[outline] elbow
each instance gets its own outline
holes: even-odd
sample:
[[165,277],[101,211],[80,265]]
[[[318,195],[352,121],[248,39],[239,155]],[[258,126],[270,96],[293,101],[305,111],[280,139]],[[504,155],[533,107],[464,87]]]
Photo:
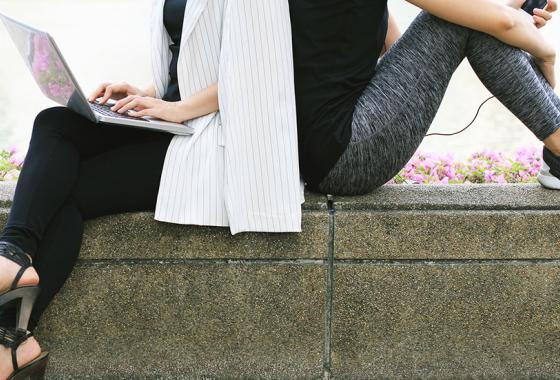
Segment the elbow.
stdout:
[[499,12],[496,18],[494,27],[495,29],[495,34],[500,35],[509,32],[517,26],[516,14],[514,9],[510,8],[511,7],[504,6]]

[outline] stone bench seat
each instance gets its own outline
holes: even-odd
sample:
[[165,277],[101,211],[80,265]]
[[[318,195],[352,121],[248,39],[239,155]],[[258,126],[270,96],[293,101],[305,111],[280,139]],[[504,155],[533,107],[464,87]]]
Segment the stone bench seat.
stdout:
[[[231,237],[228,228],[175,225],[155,221],[152,213],[127,213],[87,221],[82,250],[74,272],[43,317],[35,335],[51,354],[47,377],[51,379],[188,379],[196,378],[335,379],[493,378],[498,379],[560,378],[560,193],[532,185],[387,185],[366,196],[334,198],[306,192],[302,233],[242,233]],[[6,223],[15,184],[0,182],[0,228]]]

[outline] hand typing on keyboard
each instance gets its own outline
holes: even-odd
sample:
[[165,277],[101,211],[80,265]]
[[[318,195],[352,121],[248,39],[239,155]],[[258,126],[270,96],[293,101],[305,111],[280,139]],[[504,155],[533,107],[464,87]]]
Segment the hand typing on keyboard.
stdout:
[[[181,123],[200,115],[193,115],[191,104],[185,101],[172,102],[166,101],[152,97],[132,95],[117,102],[110,110],[120,113],[127,113],[131,116],[140,117],[150,117],[176,123]],[[216,102],[217,104],[217,95]]]
[[118,113],[111,110],[112,105],[106,104],[101,104],[98,102],[93,102],[95,103],[91,103],[92,109],[96,112],[106,116],[118,118],[135,119],[139,119],[139,117],[133,116],[128,113]]
[[217,112],[219,111],[218,90],[218,81],[208,87],[184,99],[175,102],[171,102],[156,98],[156,93],[154,84],[144,91],[142,91],[125,83],[117,84],[104,84],[89,98],[92,100],[104,93],[101,103],[105,103],[108,99],[118,99],[116,103],[110,110],[126,117],[148,117],[170,122],[175,123],[180,123]]
[[113,99],[119,100],[124,98],[130,95],[138,95],[145,96],[149,95],[148,90],[142,90],[125,82],[118,83],[104,83],[99,86],[88,98],[91,103],[96,100],[94,99],[100,98],[100,103],[104,104]]

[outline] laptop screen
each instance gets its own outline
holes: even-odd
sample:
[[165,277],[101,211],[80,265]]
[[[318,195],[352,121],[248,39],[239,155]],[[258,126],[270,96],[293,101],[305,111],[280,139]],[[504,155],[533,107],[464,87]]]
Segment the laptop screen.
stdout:
[[42,92],[49,98],[59,104],[67,106],[70,101],[76,89],[72,79],[65,68],[64,65],[51,42],[48,34],[44,32],[34,30],[9,19],[2,18],[14,42],[25,61],[36,82],[39,86]]

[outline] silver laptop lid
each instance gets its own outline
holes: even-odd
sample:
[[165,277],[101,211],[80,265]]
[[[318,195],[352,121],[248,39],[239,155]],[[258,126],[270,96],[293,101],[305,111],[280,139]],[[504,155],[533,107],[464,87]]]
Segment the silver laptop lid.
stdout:
[[67,64],[51,36],[47,33],[36,29],[4,15],[0,13],[0,18],[4,23],[10,35],[43,94],[55,102],[69,108],[95,122],[96,118]]

